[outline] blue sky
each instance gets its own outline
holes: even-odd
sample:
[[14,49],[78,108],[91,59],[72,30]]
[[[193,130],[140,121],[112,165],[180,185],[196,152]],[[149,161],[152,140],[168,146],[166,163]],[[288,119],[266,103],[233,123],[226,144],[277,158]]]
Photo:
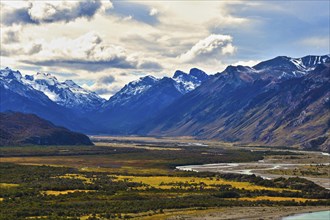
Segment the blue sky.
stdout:
[[195,1],[123,1],[95,0],[73,1],[1,1],[1,67],[8,66],[29,74],[39,71],[53,73],[61,80],[72,79],[81,85],[98,93],[104,97],[109,97],[130,81],[149,74],[157,76],[171,76],[177,68],[186,71],[194,67],[200,68],[211,74],[221,71],[228,65],[253,65],[260,61],[282,55],[299,57],[311,54],[318,55],[329,54],[330,20],[330,4],[328,0],[316,1],[299,0],[293,1],[278,0],[268,1]]

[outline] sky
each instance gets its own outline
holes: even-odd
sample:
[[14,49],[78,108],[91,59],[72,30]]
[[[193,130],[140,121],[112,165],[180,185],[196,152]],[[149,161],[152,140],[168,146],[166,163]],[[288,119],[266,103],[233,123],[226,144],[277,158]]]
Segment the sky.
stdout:
[[261,61],[282,55],[293,57],[301,57],[307,55],[322,55],[330,53],[330,1],[326,0],[267,0],[252,1],[248,0],[234,1],[227,0],[217,1],[162,0],[128,1],[124,0],[38,1],[9,1],[1,0],[1,35],[0,62],[1,68],[8,67],[19,70],[24,74],[34,74],[39,71],[53,74],[61,81],[71,79],[83,87],[94,92],[107,99],[129,82],[146,75],[152,75],[157,77],[170,76],[178,69],[188,72],[193,67],[199,68],[210,74],[221,72],[227,65],[246,65],[251,66]]

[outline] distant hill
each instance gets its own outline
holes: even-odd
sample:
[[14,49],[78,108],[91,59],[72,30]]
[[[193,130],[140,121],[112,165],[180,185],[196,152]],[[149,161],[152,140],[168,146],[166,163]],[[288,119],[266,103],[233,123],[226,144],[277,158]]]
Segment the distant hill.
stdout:
[[93,145],[89,138],[85,135],[80,133],[73,132],[65,128],[56,126],[50,122],[40,118],[33,114],[26,114],[15,112],[7,112],[3,113],[0,113],[0,146],[25,145],[33,144],[34,145]]

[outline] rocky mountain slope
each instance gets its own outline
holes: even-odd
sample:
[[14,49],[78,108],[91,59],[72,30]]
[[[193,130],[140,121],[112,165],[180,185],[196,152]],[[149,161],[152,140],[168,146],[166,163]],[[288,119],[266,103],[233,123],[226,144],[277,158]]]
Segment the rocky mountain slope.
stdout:
[[71,80],[67,80],[63,82],[59,82],[56,77],[48,73],[39,73],[39,72],[34,75],[27,75],[21,78],[21,80],[25,85],[29,85],[36,90],[40,91],[46,95],[49,99],[58,104],[67,108],[74,110],[75,112],[82,113],[92,111],[94,110],[104,103],[105,100],[99,96],[95,93],[84,89],[75,83]]
[[65,128],[56,126],[50,122],[40,118],[38,116],[31,114],[26,114],[14,112],[6,112],[4,113],[0,113],[0,146],[27,145],[92,145],[92,143],[88,137],[80,133],[73,132]]
[[[330,75],[329,71],[330,59],[329,55],[321,57],[312,58],[313,62],[303,62],[299,65],[295,65],[297,61],[292,59],[280,57],[259,64],[254,67],[230,66],[223,72],[218,74],[187,95],[180,98],[164,109],[149,123],[142,127],[137,132],[153,135],[166,135],[170,136],[183,135],[191,135],[203,138],[212,138],[233,141],[274,145],[302,145],[308,148],[329,150],[328,142],[330,122]],[[310,61],[310,56],[296,60]]]
[[134,129],[151,118],[156,116],[161,110],[183,95],[193,90],[197,87],[201,85],[201,83],[210,77],[204,72],[196,68],[190,70],[189,74],[177,70],[172,78],[166,77],[159,79],[149,76],[143,77],[126,85],[117,93],[108,100],[103,106],[99,113],[95,115],[94,120],[100,123],[106,124],[107,130],[117,134],[131,134]]
[[[26,75],[25,78],[20,72],[6,68],[0,70],[0,112],[11,111],[36,114],[41,117],[51,121],[57,125],[65,126],[76,131],[90,132],[93,130],[97,132],[100,126],[95,124],[91,121],[84,114],[97,107],[103,100],[97,101],[85,97],[95,97],[92,92],[85,91],[72,82],[68,81],[63,83],[59,83],[56,78],[48,74],[37,74],[33,76]],[[61,97],[65,100],[60,102],[60,99],[56,97]],[[75,93],[71,91],[76,91],[80,91]],[[96,102],[96,106],[92,105]]]

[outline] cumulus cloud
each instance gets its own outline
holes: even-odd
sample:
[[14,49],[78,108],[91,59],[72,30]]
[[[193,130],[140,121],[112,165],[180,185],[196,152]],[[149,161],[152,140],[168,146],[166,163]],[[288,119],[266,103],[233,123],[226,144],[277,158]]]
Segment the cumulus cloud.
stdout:
[[135,52],[131,53],[121,46],[105,42],[99,34],[95,32],[89,32],[79,37],[72,39],[71,38],[63,37],[55,39],[49,42],[41,39],[24,44],[14,44],[2,45],[1,50],[1,56],[9,57],[15,55],[15,57],[25,64],[36,65],[46,67],[60,67],[68,69],[92,71],[93,72],[99,72],[109,68],[126,69],[137,69],[141,68],[156,71],[162,70],[164,68],[153,59],[148,59],[147,56],[140,52]]
[[38,44],[32,44],[28,49],[26,53],[29,55],[31,55],[39,53],[42,49],[42,45],[37,43]]
[[134,18],[130,15],[131,16],[127,16],[121,19],[124,21],[129,21],[133,19]]
[[14,29],[5,29],[5,30],[3,29],[1,33],[1,41],[3,44],[7,44],[18,43],[20,40],[20,36],[19,32],[20,33],[18,29],[16,28]]
[[158,62],[154,61],[142,61],[138,66],[139,69],[143,69],[154,70],[158,71],[163,69],[162,64],[161,66]]
[[230,55],[234,53],[236,49],[233,45],[232,43],[233,39],[232,37],[228,35],[213,34],[203,39],[198,42],[189,50],[185,53],[180,55],[179,58],[182,62],[200,61],[206,58],[213,58],[220,55]]
[[107,75],[109,76],[104,76],[100,77],[97,81],[97,83],[102,84],[110,84],[114,82],[115,82],[115,77],[111,75]]
[[158,10],[155,8],[151,8],[151,9],[149,13],[150,16],[153,16],[158,14]]
[[110,72],[112,73],[104,73],[95,79],[93,84],[89,85],[85,84],[82,85],[83,88],[93,91],[102,97],[107,99],[114,94],[120,90],[123,86],[123,78],[126,78],[130,76],[122,76],[121,73],[114,71]]
[[37,54],[42,50],[42,46],[41,44],[36,42],[33,42],[25,45],[21,45],[16,43],[13,44],[1,45],[1,50],[0,48],[1,56],[3,56],[7,57],[14,56],[19,57],[28,55],[28,56]]
[[[116,82],[116,80],[114,76],[110,75],[106,75],[102,76],[97,79],[96,79],[95,83],[90,86],[86,85],[83,85],[84,88],[91,90],[104,97],[105,97],[110,94],[114,93],[113,85],[112,84]],[[117,89],[116,90],[117,92]]]
[[8,8],[7,6],[1,16],[2,23],[9,26],[16,24],[38,24],[45,23],[62,22],[60,21],[67,22],[73,21],[79,18],[84,17],[88,19],[92,18],[96,13],[100,9],[104,10],[105,7],[113,7],[110,1],[93,0],[73,1],[63,1],[30,1],[21,8]]
[[100,71],[109,68],[137,68],[138,62],[134,56],[129,55],[123,47],[115,45],[103,43],[102,39],[96,32],[90,32],[75,39],[70,39],[62,37],[49,42],[43,42],[42,50],[37,58],[33,59],[25,59],[25,63],[47,66],[58,66],[82,69],[93,71]]

